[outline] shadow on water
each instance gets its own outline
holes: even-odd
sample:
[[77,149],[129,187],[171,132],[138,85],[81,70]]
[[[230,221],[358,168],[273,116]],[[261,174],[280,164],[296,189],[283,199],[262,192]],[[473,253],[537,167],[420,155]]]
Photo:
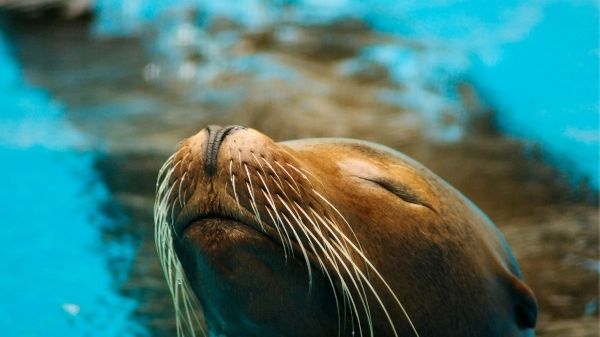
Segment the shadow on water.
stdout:
[[[504,232],[540,302],[539,336],[595,336],[598,326],[598,230],[597,195],[583,188],[574,189],[568,186],[566,178],[540,160],[534,147],[494,132],[493,109],[482,101],[473,85],[464,79],[457,88],[459,103],[473,118],[457,122],[453,113],[447,116],[447,125],[461,124],[462,140],[445,142],[431,136],[431,126],[423,116],[395,100],[406,87],[389,80],[387,70],[360,57],[363,44],[386,41],[391,37],[377,35],[360,23],[348,21],[331,26],[290,26],[281,28],[290,32],[284,39],[266,31],[240,35],[229,48],[231,62],[224,68],[213,68],[212,62],[188,54],[206,75],[201,82],[192,83],[160,73],[170,61],[143,38],[104,38],[92,35],[88,20],[58,21],[16,21],[8,26],[27,80],[46,89],[66,106],[66,118],[104,153],[96,165],[103,181],[127,216],[115,233],[106,235],[107,242],[127,232],[137,241],[132,270],[123,288],[125,294],[139,302],[134,316],[155,336],[174,336],[174,325],[170,299],[154,249],[152,214],[155,179],[159,167],[180,140],[209,124],[240,124],[256,128],[279,140],[304,137],[337,136],[367,139],[394,147],[416,158],[459,189],[483,209]],[[442,127],[451,136],[455,129]],[[349,43],[338,46],[335,41],[345,40]]]

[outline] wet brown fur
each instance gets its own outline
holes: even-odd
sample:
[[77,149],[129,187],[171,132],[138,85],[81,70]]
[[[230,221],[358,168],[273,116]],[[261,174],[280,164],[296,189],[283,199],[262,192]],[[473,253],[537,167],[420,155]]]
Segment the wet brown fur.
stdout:
[[[537,307],[533,294],[523,281],[519,268],[500,232],[472,203],[440,178],[408,157],[385,147],[365,142],[341,139],[318,139],[276,143],[256,130],[242,129],[225,138],[220,148],[215,176],[208,176],[202,170],[207,137],[206,129],[184,141],[173,158],[169,186],[175,186],[169,202],[173,216],[174,245],[188,280],[202,307],[209,333],[230,336],[337,336],[351,336],[360,323],[365,336],[369,336],[365,317],[354,317],[346,304],[339,323],[333,291],[340,303],[343,295],[330,262],[323,263],[333,276],[336,290],[332,290],[317,260],[320,252],[310,248],[308,237],[301,235],[288,241],[277,229],[266,210],[269,204],[266,195],[271,195],[282,215],[293,217],[280,200],[314,212],[334,225],[357,245],[391,288],[404,307],[420,336],[533,336]],[[374,336],[393,336],[394,332],[381,307],[387,308],[398,336],[415,336],[407,317],[358,252],[349,249],[352,259],[361,269],[382,298],[383,306],[378,305],[372,293],[368,293]],[[301,245],[306,249],[310,264],[306,267]],[[205,218],[223,218],[219,220],[198,221]],[[308,269],[313,275],[309,288]],[[335,240],[330,234],[324,239]]]

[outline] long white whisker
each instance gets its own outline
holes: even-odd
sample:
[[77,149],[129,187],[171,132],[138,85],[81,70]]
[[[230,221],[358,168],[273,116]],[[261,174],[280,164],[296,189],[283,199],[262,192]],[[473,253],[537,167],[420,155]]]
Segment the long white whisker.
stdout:
[[[313,226],[321,240],[319,240],[305,224],[301,220],[298,224],[309,237],[309,242],[314,251],[322,270],[326,275],[332,288],[336,306],[338,321],[338,336],[341,331],[341,320],[339,303],[332,279],[327,269],[319,256],[319,255],[314,247],[313,242],[316,244],[325,257],[329,262],[340,277],[340,282],[345,282],[342,277],[342,275],[339,271],[336,260],[331,255],[329,248],[325,248],[321,243],[322,241],[325,245],[327,241],[323,236],[318,226],[298,204],[294,202],[297,208]],[[301,219],[300,215],[297,214],[298,218]]]
[[362,251],[362,248],[357,236],[355,232],[348,222],[338,209],[328,200],[320,193],[317,191],[313,189],[313,192],[329,206],[342,220],[350,231],[354,238],[360,250]]
[[234,161],[230,160],[229,169],[230,174],[230,178],[234,195],[234,196],[238,209],[240,212],[241,214],[241,207],[237,192],[236,187],[235,179],[235,175],[233,175],[232,168],[233,162]]
[[[340,211],[322,194],[313,187],[323,182],[306,169],[284,160],[268,160],[249,151],[256,164],[242,161],[242,151],[238,149],[239,168],[234,175],[234,153],[230,153],[229,176],[225,183],[225,189],[229,192],[227,184],[231,183],[234,198],[240,213],[249,214],[250,208],[263,232],[267,233],[265,226],[274,227],[282,245],[285,259],[299,250],[306,264],[310,291],[313,285],[313,268],[318,268],[325,276],[333,292],[338,320],[338,336],[346,326],[346,317],[350,317],[353,335],[357,327],[359,336],[374,335],[373,306],[380,308],[390,326],[394,336],[399,337],[388,305],[398,305],[409,324],[415,336],[420,337],[414,324],[397,295],[365,253],[354,229]],[[173,246],[178,234],[174,227],[177,207],[183,208],[189,199],[188,181],[195,179],[184,168],[189,152],[178,158],[178,151],[167,159],[158,172],[154,212],[156,246],[159,258],[175,308],[177,337],[206,335],[204,316]],[[316,199],[319,213],[311,206]],[[341,304],[343,308],[344,323],[342,327]],[[309,202],[305,205],[300,201],[308,198]],[[377,290],[372,280],[377,280]]]
[[[355,263],[352,258],[349,251],[348,252],[345,246],[340,244],[340,239],[333,234],[334,240],[331,244],[323,235],[324,242],[330,249],[348,275],[352,284],[356,290],[366,316],[371,336],[373,336],[373,329],[372,320],[370,312],[370,308],[367,295],[362,284],[363,280],[359,277],[356,281],[354,276],[359,268]],[[331,233],[330,224],[322,222],[325,228]],[[347,267],[345,260],[349,264],[352,268]],[[359,323],[360,325],[360,317],[356,316]]]
[[[375,274],[380,280],[394,299],[402,311],[415,335],[415,336],[420,337],[415,326],[403,305],[387,282],[368,258],[364,255],[363,251],[356,246],[337,226],[329,226],[332,228],[343,238],[346,243],[350,245],[354,252],[358,254],[361,259]],[[366,283],[378,301],[394,332],[395,336],[398,336],[394,325],[390,315],[373,286],[367,281]],[[356,270],[364,280],[368,280],[368,279],[359,268]]]
[[187,174],[187,170],[183,175],[179,183],[178,196],[181,208],[182,206],[183,208],[184,202],[181,196],[183,183],[184,183]]
[[[183,196],[182,185],[186,177],[185,173],[181,180],[170,181],[180,161],[172,166],[173,155],[161,169],[157,185],[157,192],[154,210],[155,232],[155,240],[158,256],[174,303],[177,336],[182,337],[188,334],[193,337],[197,336],[195,324],[200,328],[201,335],[206,336],[203,326],[203,317],[199,315],[199,305],[192,293],[180,262],[173,249],[173,234],[177,233],[172,229],[174,207],[178,204],[181,204]],[[170,200],[174,194],[176,199]]]
[[[346,266],[346,265],[339,255],[334,251],[332,253],[337,256],[339,261],[342,265],[346,271],[352,283],[357,290],[359,295],[360,300],[364,310],[368,313],[368,302],[365,294],[360,292],[360,289],[358,284],[354,279],[350,271]],[[294,219],[296,223],[303,231],[307,237],[309,244],[311,243],[310,237],[312,233],[303,223],[298,213],[293,212],[291,208],[284,202],[284,205],[290,214]],[[355,313],[357,316],[357,320],[359,328],[360,335],[362,336],[363,334],[360,320],[358,315],[358,311],[351,294],[349,289],[347,295],[349,296],[354,308]],[[368,321],[371,333],[373,335],[372,323],[369,315],[368,317]],[[309,290],[312,284],[311,274],[309,272]],[[285,217],[289,225],[293,228],[292,225],[287,217]],[[353,264],[353,262],[349,259],[349,263]],[[314,246],[312,246],[314,251],[315,251]],[[327,244],[326,240],[324,244]]]
[[273,167],[266,159],[262,158],[261,158],[271,170],[270,172],[272,172],[275,176],[279,182],[279,186],[283,191],[283,183],[281,179],[277,173],[277,172]]
[[291,184],[290,186],[299,196],[300,194],[300,188],[298,184],[297,184],[295,180],[291,175],[279,162],[275,161],[275,164],[280,167],[287,176],[288,176],[289,180],[293,182],[296,188],[291,187]]
[[160,180],[161,181],[163,173],[167,170],[172,163],[177,153],[173,153],[165,162],[159,171],[157,178],[157,184]]
[[[297,244],[299,245],[307,266],[307,270],[309,279],[309,289],[312,288],[312,273],[309,260],[308,255],[300,238],[297,232],[289,219],[285,214],[281,213],[282,218],[286,221],[293,234],[296,239]],[[288,211],[291,216],[293,216],[293,212],[290,209],[286,202],[279,196],[277,196],[282,204]]]
[[[278,213],[273,198],[267,185],[261,174],[259,172],[259,177],[261,180],[265,189],[265,190],[261,190],[265,199],[271,207],[279,220],[280,223],[281,221],[277,213]],[[282,244],[284,250],[284,254],[287,261],[287,251],[286,242],[284,237],[282,234],[280,226],[278,222],[274,217],[269,209],[265,204],[265,208],[274,224],[278,233],[279,237],[281,238]],[[291,241],[286,230],[285,233],[290,245],[289,247],[291,251]],[[265,191],[266,190],[266,194]]]
[[304,173],[300,170],[294,166],[289,163],[287,163],[285,164],[294,170],[299,174],[309,183],[311,187],[313,186],[312,183]]

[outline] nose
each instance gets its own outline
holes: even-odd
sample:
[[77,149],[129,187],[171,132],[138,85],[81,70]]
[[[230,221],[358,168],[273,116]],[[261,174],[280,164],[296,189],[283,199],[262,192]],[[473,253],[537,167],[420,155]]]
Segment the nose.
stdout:
[[231,134],[238,130],[245,129],[245,128],[241,126],[233,125],[223,127],[216,125],[210,125],[206,129],[208,133],[208,138],[205,156],[204,161],[204,168],[205,174],[209,177],[213,176],[216,172],[217,166],[217,160],[219,149],[223,142],[226,137]]

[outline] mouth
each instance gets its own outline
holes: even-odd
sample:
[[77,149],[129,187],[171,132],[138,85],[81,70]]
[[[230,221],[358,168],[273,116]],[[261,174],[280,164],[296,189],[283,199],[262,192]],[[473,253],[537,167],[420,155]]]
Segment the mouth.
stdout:
[[225,229],[229,228],[242,231],[245,233],[251,234],[254,236],[260,236],[276,243],[276,241],[271,237],[267,231],[262,229],[257,225],[229,216],[221,214],[212,213],[193,217],[186,221],[180,221],[176,222],[175,227],[176,237],[181,239],[193,229],[199,228],[212,229],[216,228]]
[[[245,237],[279,246],[284,246],[283,238],[279,236],[274,227],[269,224],[260,225],[255,219],[245,220],[226,215],[215,213],[193,216],[189,217],[187,221],[177,221],[175,226],[176,232],[176,237],[180,240],[184,239],[187,235],[196,236],[200,234],[206,239],[210,241],[217,242],[223,239],[223,233],[227,231],[239,233]],[[319,260],[316,254],[305,244],[303,249],[296,239],[292,238],[288,241],[291,256],[302,257],[304,253],[310,262],[311,267],[319,266]]]
[[220,246],[225,247],[229,246],[233,242],[252,242],[252,244],[258,244],[258,242],[272,242],[270,237],[246,224],[230,218],[218,217],[207,217],[191,222],[182,233],[181,240],[187,240],[191,239],[197,242],[204,242],[203,248]]

